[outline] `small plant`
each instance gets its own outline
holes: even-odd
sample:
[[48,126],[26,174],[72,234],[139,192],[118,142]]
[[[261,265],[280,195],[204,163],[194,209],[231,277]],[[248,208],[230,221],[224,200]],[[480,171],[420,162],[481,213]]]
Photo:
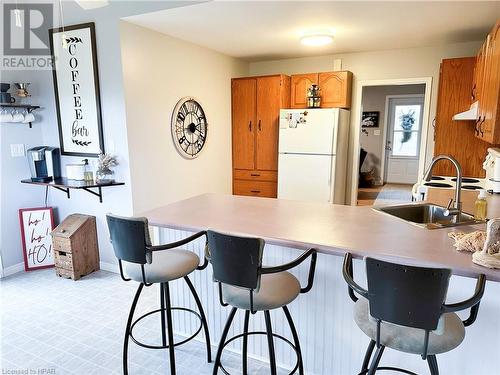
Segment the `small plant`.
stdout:
[[98,157],[98,165],[97,172],[99,172],[103,174],[108,174],[112,172],[111,167],[118,165],[118,163],[116,157],[115,157],[110,154],[101,153]]

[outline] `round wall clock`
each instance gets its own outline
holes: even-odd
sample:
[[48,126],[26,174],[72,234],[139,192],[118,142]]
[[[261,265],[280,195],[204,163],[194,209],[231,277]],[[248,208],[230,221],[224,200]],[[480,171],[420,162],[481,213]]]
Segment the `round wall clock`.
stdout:
[[175,108],[172,115],[171,126],[172,137],[175,146],[180,155],[188,159],[193,159],[197,157],[202,150],[206,142],[207,136],[207,122],[205,113],[200,103],[191,97],[185,97],[180,99]]

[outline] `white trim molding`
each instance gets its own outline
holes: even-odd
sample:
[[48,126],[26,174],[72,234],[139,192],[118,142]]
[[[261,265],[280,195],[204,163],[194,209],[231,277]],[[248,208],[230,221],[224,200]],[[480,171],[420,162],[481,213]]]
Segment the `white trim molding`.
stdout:
[[6,277],[17,273],[24,272],[24,262],[23,262],[16,264],[2,269],[2,274],[1,272],[0,278]]
[[424,172],[427,147],[428,130],[431,122],[429,118],[430,114],[431,95],[432,85],[432,77],[422,77],[418,78],[405,78],[395,79],[373,80],[363,80],[358,82],[356,86],[356,94],[352,108],[357,108],[353,114],[354,127],[352,129],[354,133],[353,142],[352,165],[351,190],[351,205],[357,205],[358,178],[359,162],[360,136],[362,109],[362,98],[363,88],[367,86],[383,86],[402,85],[425,84],[424,103],[422,122],[422,129],[420,145],[418,176],[421,176]]

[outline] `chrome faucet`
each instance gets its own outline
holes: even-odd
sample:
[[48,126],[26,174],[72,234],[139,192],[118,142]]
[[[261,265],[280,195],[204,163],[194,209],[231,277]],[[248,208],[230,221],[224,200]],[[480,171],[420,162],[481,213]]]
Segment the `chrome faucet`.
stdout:
[[432,159],[430,166],[424,174],[424,180],[428,182],[431,180],[432,175],[432,171],[436,163],[441,160],[449,160],[454,166],[456,170],[457,174],[456,179],[455,194],[455,198],[450,200],[444,213],[445,216],[455,216],[455,221],[457,224],[460,220],[462,205],[461,199],[462,177],[462,169],[458,161],[454,158],[450,156],[444,155],[438,155]]

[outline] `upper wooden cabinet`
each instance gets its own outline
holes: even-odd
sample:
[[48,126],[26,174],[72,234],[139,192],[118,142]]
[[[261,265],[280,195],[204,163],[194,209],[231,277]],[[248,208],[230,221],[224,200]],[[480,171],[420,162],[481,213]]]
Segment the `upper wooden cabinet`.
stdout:
[[339,71],[337,72],[325,72],[319,73],[319,79],[318,79],[321,97],[321,108],[350,108],[351,104],[352,77],[352,73],[348,71]]
[[312,84],[316,84],[320,87],[321,103],[321,108],[350,108],[351,102],[352,73],[348,71],[337,71],[335,72],[330,72],[312,73],[292,75],[291,80],[291,108],[307,108],[307,90]]
[[480,139],[492,144],[496,144],[500,143],[500,20],[497,23],[488,35],[486,40],[478,53],[476,60],[476,66],[474,74],[473,101],[479,100],[479,111],[475,126],[475,135]]
[[[452,156],[458,160],[462,167],[464,176],[471,177],[484,177],[485,173],[482,167],[483,160],[487,153],[488,144],[474,137],[474,121],[456,121],[452,119],[454,114],[467,110],[470,106],[470,95],[473,85],[473,80],[475,61],[475,56],[462,58],[446,59],[441,62],[434,137],[435,138],[434,155],[446,154]],[[435,165],[434,175],[455,176],[456,172],[452,164],[447,162],[442,162]]]
[[309,73],[307,74],[300,74],[291,76],[291,108],[307,108],[307,90],[314,84],[318,84],[318,73]]
[[276,197],[276,173],[278,166],[278,150],[279,116],[280,108],[290,108],[290,77],[283,75],[275,75],[259,77],[237,78],[232,80],[232,131],[233,153],[233,194],[252,195],[270,197]]

